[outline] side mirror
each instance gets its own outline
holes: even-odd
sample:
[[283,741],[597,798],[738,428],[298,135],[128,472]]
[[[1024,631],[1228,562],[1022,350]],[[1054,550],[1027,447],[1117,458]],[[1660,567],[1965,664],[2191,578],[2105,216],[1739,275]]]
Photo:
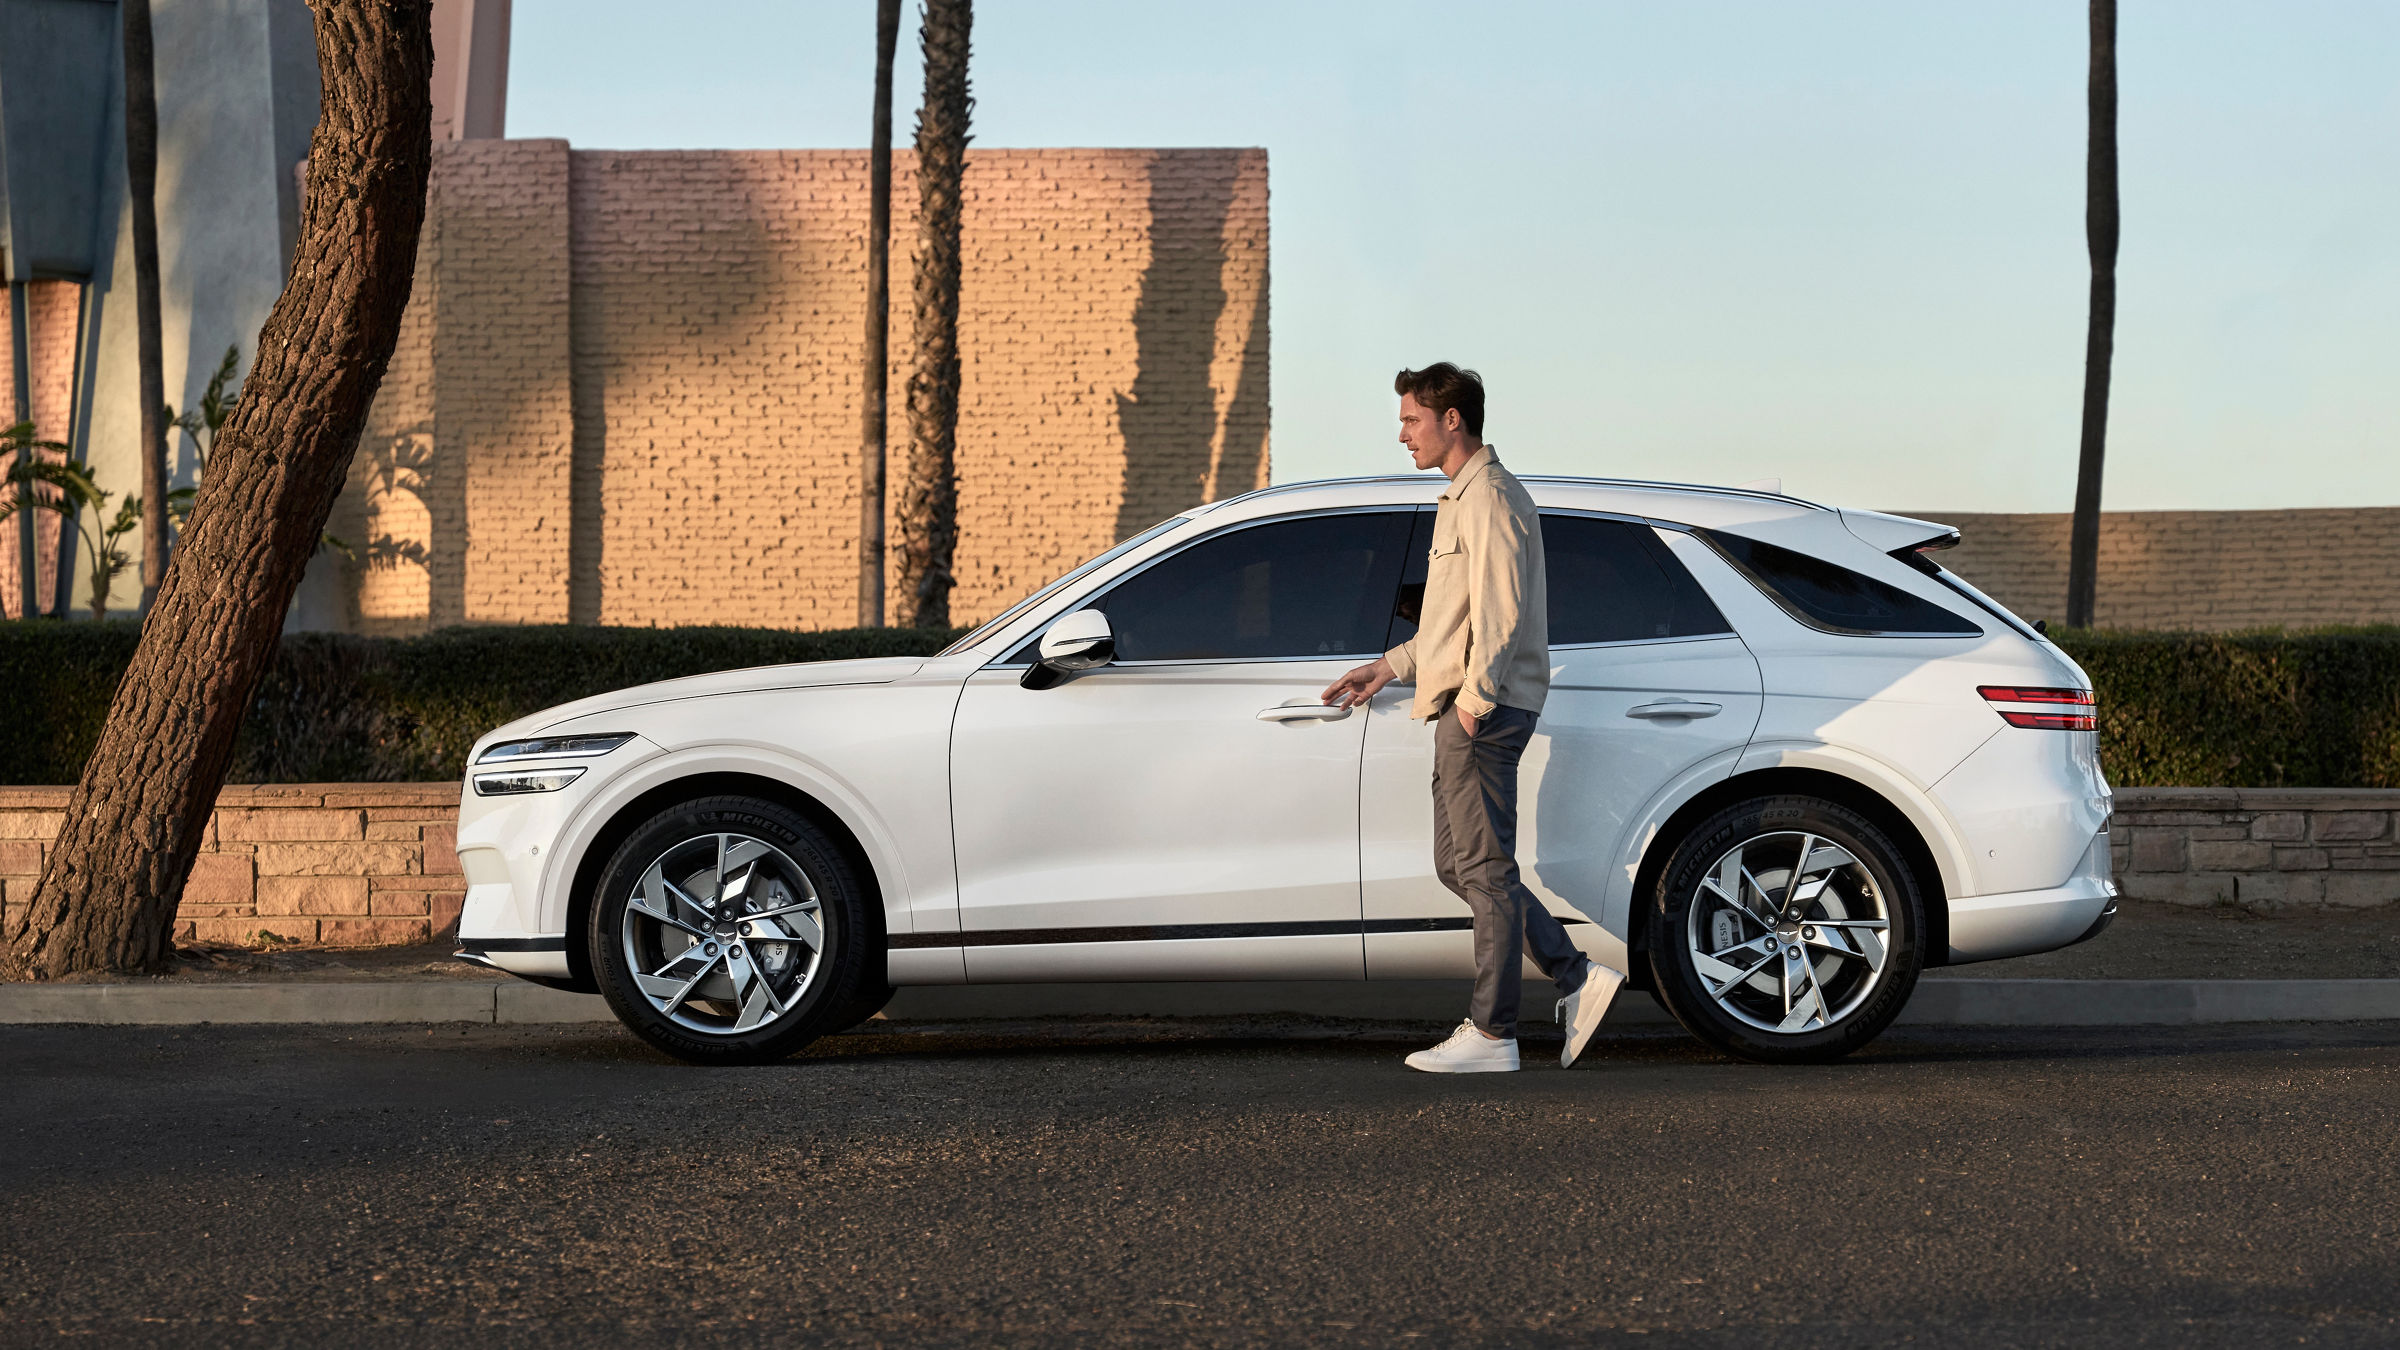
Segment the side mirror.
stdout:
[[1038,660],[1021,679],[1022,686],[1031,689],[1050,688],[1067,675],[1105,665],[1114,657],[1115,639],[1106,615],[1099,610],[1076,610],[1056,621],[1044,633],[1038,645]]

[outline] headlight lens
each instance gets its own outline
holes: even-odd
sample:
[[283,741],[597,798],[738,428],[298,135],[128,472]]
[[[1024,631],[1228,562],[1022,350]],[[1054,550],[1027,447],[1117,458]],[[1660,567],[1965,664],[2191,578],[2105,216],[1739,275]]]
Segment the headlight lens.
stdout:
[[585,766],[563,766],[558,767],[478,774],[473,779],[474,791],[481,796],[508,795],[549,792],[561,789],[575,781],[586,771]]
[[537,757],[594,756],[607,754],[635,737],[633,733],[601,733],[540,738],[496,743],[478,757],[478,763],[520,758]]

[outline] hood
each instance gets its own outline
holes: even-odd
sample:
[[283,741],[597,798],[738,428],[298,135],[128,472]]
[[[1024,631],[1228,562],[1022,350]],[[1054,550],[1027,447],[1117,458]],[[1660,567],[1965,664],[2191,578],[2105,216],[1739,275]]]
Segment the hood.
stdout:
[[884,657],[757,667],[672,679],[613,691],[549,708],[500,726],[479,739],[473,753],[479,754],[486,743],[531,735],[569,721],[663,702],[727,694],[816,687],[888,683],[912,675],[926,664],[926,657]]

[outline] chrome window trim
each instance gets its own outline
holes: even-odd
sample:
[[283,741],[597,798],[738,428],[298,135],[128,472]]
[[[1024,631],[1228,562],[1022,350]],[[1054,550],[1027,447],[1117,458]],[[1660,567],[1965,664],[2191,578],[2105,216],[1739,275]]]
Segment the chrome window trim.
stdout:
[[[1086,605],[1149,570],[1203,544],[1253,528],[1310,519],[1369,513],[1414,514],[1434,509],[1426,504],[1389,503],[1322,508],[1242,520],[1203,534],[1116,575],[1072,603]],[[1355,659],[1384,655],[1378,651],[1369,653],[1333,653],[1290,657],[1210,658],[1158,661],[1111,661],[1086,675],[1108,669],[1136,669],[1172,666],[1256,664]],[[1005,661],[1005,657],[1023,642],[1023,638],[1003,644],[1001,654],[978,669],[1023,671],[1035,663]]]
[[1631,639],[1607,642],[1554,644],[1548,649],[1552,652],[1597,650],[1618,648],[1732,640],[1738,642],[1743,641],[1739,632],[1730,627],[1720,632],[1675,637]]

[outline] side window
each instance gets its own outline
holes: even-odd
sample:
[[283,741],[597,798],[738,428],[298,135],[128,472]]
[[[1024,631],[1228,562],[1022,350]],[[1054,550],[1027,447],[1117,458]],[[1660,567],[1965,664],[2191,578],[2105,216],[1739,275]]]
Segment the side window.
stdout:
[[1620,521],[1546,513],[1542,518],[1548,600],[1549,642],[1554,646],[1714,635],[1733,631],[1711,600],[1649,527]]
[[1738,569],[1797,620],[1822,630],[1844,634],[1894,636],[1979,636],[1982,628],[1935,603],[1824,560],[1745,537],[1709,530],[1698,532]]
[[1117,661],[1363,657],[1381,652],[1394,609],[1402,561],[1414,524],[1409,511],[1318,516],[1235,529],[1186,548],[1117,585],[1089,607],[1105,611],[1115,632]]

